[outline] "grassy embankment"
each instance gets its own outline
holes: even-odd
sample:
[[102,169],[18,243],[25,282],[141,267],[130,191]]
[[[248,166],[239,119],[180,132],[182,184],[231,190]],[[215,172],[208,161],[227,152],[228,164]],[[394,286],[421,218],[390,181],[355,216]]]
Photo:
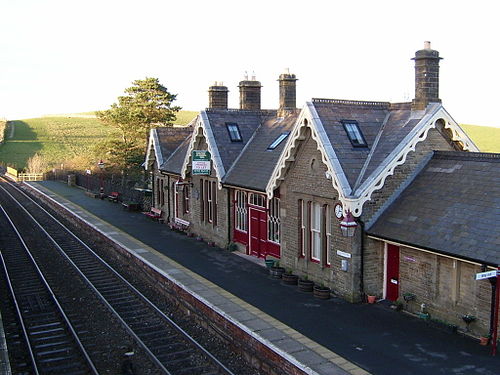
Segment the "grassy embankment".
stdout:
[[483,126],[471,125],[462,124],[461,126],[464,130],[472,139],[480,150],[480,151],[485,152],[500,153],[500,128],[488,127]]
[[[116,130],[103,124],[93,116],[92,112],[82,114],[56,115],[31,119],[11,121],[9,126],[14,126],[14,137],[7,140],[0,148],[0,163],[20,169],[25,168],[29,158],[38,153],[42,156],[48,165],[49,169],[60,166],[86,168],[103,156],[97,154],[94,148],[97,143],[107,138],[118,136]],[[196,116],[196,112],[186,111],[180,111],[176,124],[186,124]]]

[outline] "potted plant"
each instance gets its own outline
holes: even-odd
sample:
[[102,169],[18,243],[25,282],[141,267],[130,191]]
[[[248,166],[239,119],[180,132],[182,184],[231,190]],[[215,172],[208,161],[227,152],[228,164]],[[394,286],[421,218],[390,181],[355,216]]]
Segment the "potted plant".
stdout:
[[271,277],[277,279],[281,279],[284,272],[285,272],[285,268],[279,266],[279,262],[276,262],[275,265],[270,267],[270,273]]
[[482,336],[480,338],[480,345],[486,346],[489,345],[489,342],[491,338],[491,336],[489,333],[488,335]]
[[265,258],[265,264],[268,269],[269,269],[274,266],[275,262],[275,261],[276,260],[272,259]]
[[282,278],[282,282],[287,285],[297,285],[298,281],[298,275],[293,275],[291,269],[287,269],[285,273],[283,273]]
[[376,301],[376,296],[374,295],[367,295],[367,302],[370,304],[374,304]]
[[313,292],[314,282],[310,280],[309,281],[307,276],[302,277],[304,278],[299,278],[298,283],[298,290],[304,292]]
[[412,293],[408,292],[403,294],[403,298],[405,301],[407,303],[416,299],[416,295]]
[[319,285],[314,285],[313,288],[313,296],[319,299],[329,299],[330,297],[331,289],[328,287],[321,284]]

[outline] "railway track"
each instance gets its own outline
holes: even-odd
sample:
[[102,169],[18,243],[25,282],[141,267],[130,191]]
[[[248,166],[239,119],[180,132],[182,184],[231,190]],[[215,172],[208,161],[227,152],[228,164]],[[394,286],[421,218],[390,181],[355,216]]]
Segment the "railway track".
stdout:
[[[85,285],[113,317],[110,321],[116,321],[128,333],[134,346],[147,356],[155,369],[147,373],[181,374],[198,375],[232,374],[232,372],[199,344],[117,272],[60,222],[29,197],[13,185],[2,181],[0,185],[0,203],[6,215],[10,217],[9,225],[17,228],[20,237],[25,238],[25,247],[32,248],[33,256],[41,269],[52,270],[48,283],[56,283],[56,274],[77,275],[78,281],[70,281],[76,284],[83,282]],[[78,306],[68,307],[68,324],[74,322],[79,327],[72,331],[86,332],[85,319],[78,318]],[[93,359],[99,372],[99,358],[103,353],[94,356],[94,352],[99,353],[95,340],[82,338],[83,347],[87,342],[91,346],[88,356]],[[76,297],[59,297],[58,293],[62,293],[69,285],[59,285],[54,288],[54,294],[62,300],[72,300]],[[53,270],[54,260],[62,257],[68,266],[64,269]],[[137,350],[126,347],[121,351],[130,354]],[[7,258],[6,263],[8,268],[11,261]],[[17,268],[24,270],[24,265]]]

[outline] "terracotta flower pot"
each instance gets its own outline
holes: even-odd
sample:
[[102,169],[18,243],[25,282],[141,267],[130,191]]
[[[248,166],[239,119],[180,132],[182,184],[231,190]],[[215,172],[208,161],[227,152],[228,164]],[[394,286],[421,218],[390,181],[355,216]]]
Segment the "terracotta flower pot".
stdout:
[[489,337],[480,337],[480,345],[487,346],[489,343],[489,339],[490,341]]
[[370,295],[368,295],[367,298],[368,303],[370,304],[374,304],[376,301],[376,296]]

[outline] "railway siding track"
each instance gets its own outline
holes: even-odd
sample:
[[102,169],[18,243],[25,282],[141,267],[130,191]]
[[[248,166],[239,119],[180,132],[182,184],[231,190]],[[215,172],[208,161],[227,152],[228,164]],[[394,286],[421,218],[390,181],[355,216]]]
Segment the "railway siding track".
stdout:
[[22,208],[17,207],[18,215],[18,223],[26,221],[27,217],[32,217],[35,222],[43,223],[43,236],[49,239],[53,247],[57,248],[75,268],[81,277],[114,315],[162,372],[168,374],[200,374],[204,375],[219,374],[233,374],[226,367],[185,333],[182,329],[165,314],[157,308],[131,285],[58,221],[23,193],[9,185],[2,188],[4,197],[8,190],[9,199],[20,200]]
[[0,257],[1,263],[6,273],[9,287],[20,321],[21,328],[27,343],[27,350],[32,363],[21,363],[16,370],[28,373],[41,374],[54,373],[75,374],[97,374],[96,370],[59,302],[28,251],[23,241],[13,229],[12,224],[4,209],[0,206],[0,226],[2,250]]

